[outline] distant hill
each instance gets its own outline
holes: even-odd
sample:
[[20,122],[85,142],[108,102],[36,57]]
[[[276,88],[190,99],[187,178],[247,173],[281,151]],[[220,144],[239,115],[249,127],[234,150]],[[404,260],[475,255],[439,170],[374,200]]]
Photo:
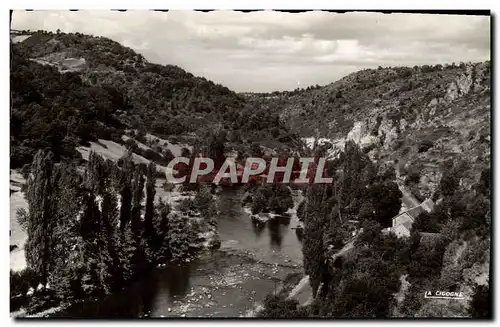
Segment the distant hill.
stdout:
[[[42,147],[50,148],[60,156],[67,157],[78,156],[73,150],[77,143],[95,141],[99,138],[120,140],[124,129],[134,129],[166,138],[179,135],[202,138],[209,132],[222,131],[226,132],[226,141],[240,149],[249,149],[252,143],[258,143],[273,148],[287,148],[297,144],[298,139],[279,118],[278,114],[271,110],[254,107],[242,96],[221,85],[216,84],[202,77],[196,77],[174,65],[160,65],[147,62],[142,55],[109,39],[80,34],[17,31],[12,37],[11,83],[12,87],[12,139],[13,165],[18,166],[29,161],[34,149]],[[52,131],[56,129],[59,136],[55,145]],[[62,135],[66,129],[66,140]]]

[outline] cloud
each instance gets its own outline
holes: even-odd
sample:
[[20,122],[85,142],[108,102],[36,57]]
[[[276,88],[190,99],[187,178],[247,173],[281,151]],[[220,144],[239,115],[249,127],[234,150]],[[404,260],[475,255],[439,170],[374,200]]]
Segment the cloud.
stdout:
[[109,37],[141,53],[152,62],[178,65],[196,75],[200,75],[238,91],[270,91],[296,88],[299,80],[301,86],[330,83],[353,71],[381,66],[413,65],[490,60],[490,17],[458,15],[351,13],[340,14],[317,11],[296,14],[268,11],[245,13],[230,11],[215,11],[206,13],[190,11],[179,11],[159,12],[138,10],[123,12],[101,11],[35,11],[31,12],[15,11],[12,20],[12,27],[18,29],[42,29],[54,31],[75,32]]

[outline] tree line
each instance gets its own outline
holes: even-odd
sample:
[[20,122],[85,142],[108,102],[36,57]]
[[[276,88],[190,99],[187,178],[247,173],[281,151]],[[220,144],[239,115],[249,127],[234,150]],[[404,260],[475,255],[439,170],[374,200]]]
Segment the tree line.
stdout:
[[[158,264],[179,262],[193,256],[200,226],[183,215],[172,210],[170,206],[162,201],[155,202],[156,165],[152,163],[146,166],[134,164],[130,151],[121,159],[121,166],[92,152],[83,171],[72,164],[54,162],[52,153],[39,150],[35,156],[29,172],[26,195],[28,210],[20,211],[17,218],[28,234],[25,250],[27,269],[19,273],[11,273],[11,296],[26,294],[27,288],[42,285],[40,296],[33,296],[31,310],[39,310],[40,297],[47,299],[68,302],[73,300],[106,295],[117,292]],[[192,207],[200,212],[204,220],[213,223],[214,203],[208,188],[202,188],[192,201]]]

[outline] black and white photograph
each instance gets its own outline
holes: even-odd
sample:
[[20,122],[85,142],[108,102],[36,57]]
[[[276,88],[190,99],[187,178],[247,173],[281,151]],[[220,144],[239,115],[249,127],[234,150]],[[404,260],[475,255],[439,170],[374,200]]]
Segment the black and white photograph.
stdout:
[[33,319],[222,319],[375,319],[418,320],[422,318],[486,320],[493,319],[492,136],[492,15],[490,11],[393,12],[316,10],[32,10],[10,9],[9,126],[10,212],[10,318],[15,321]]

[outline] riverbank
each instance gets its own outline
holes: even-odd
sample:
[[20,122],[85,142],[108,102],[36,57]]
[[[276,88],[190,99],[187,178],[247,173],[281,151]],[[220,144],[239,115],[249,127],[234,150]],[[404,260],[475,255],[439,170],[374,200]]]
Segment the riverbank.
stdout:
[[274,291],[279,292],[283,282],[289,274],[303,271],[300,266],[275,265],[257,260],[245,254],[222,250],[206,258],[202,258],[200,264],[192,274],[190,280],[190,286],[187,290],[187,295],[179,300],[175,295],[172,300],[164,296],[164,301],[157,303],[158,307],[152,309],[151,317],[245,317],[257,307],[265,298],[268,294]]
[[[248,317],[253,316],[267,295],[285,288],[294,288],[286,278],[291,274],[296,276],[302,274],[302,255],[300,242],[291,226],[296,226],[296,215],[292,215],[292,220],[289,225],[267,226],[263,229],[255,230],[250,218],[241,205],[241,197],[244,191],[240,188],[226,188],[218,194],[219,213],[217,217],[218,232],[221,242],[221,249],[202,251],[199,258],[176,265],[167,265],[156,268],[146,275],[142,275],[122,292],[99,299],[89,299],[75,303],[57,312],[44,313],[46,317],[85,318],[162,318],[197,317]],[[160,182],[157,182],[158,196],[168,201],[175,208],[181,199],[174,197],[171,192],[160,191]]]
[[143,281],[131,286],[126,293],[109,297],[101,300],[76,303],[68,308],[55,313],[46,315],[46,317],[83,318],[159,318],[200,317],[206,318],[215,317],[251,317],[267,295],[275,291],[280,292],[290,275],[297,276],[302,274],[302,267],[292,265],[276,265],[261,261],[241,252],[229,250],[219,250],[206,255],[188,265],[180,266],[170,266],[157,269]]

